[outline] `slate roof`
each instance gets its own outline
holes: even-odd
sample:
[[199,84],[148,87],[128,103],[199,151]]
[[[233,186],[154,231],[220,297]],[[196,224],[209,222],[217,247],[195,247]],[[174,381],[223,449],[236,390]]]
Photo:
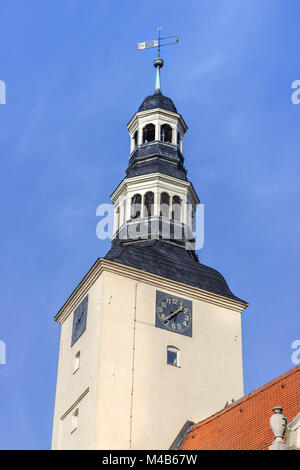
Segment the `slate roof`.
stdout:
[[155,92],[154,94],[146,97],[140,106],[138,110],[138,112],[145,111],[150,109],[159,108],[176,113],[177,113],[176,107],[175,106],[173,102],[170,98],[165,96],[160,92]]
[[184,248],[159,240],[150,240],[112,247],[104,258],[106,259],[135,268],[195,287],[236,300],[247,303],[234,295],[230,290],[224,278],[219,272],[214,269],[199,263],[194,254]]
[[140,175],[158,172],[184,180],[188,180],[186,176],[187,172],[184,166],[184,159],[180,151],[177,146],[158,141],[140,145],[135,150],[130,157],[128,169],[126,171],[127,177],[132,177]]
[[238,401],[227,407],[210,417],[194,425],[189,431],[179,449],[190,450],[266,450],[271,444],[275,440],[270,428],[269,420],[273,413],[273,406],[281,406],[288,423],[296,416],[300,409],[300,366],[297,366],[268,383],[247,395]]

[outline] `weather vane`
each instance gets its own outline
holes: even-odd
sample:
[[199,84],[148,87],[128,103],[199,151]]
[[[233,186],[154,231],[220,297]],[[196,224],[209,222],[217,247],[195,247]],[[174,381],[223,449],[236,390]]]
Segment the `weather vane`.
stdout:
[[160,76],[160,68],[162,68],[164,64],[163,60],[160,56],[160,48],[163,46],[174,44],[178,43],[180,37],[176,36],[160,37],[161,26],[158,29],[158,39],[150,40],[138,43],[138,49],[141,50],[152,48],[158,48],[158,55],[156,59],[154,59],[154,65],[156,69],[156,78],[155,93],[161,93]]

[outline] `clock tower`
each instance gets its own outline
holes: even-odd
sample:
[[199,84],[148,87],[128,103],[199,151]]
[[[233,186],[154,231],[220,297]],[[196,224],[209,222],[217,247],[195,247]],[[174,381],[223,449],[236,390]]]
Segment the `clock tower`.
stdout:
[[128,124],[130,143],[129,162],[125,177],[117,187],[111,197],[114,207],[114,232],[111,248],[104,258],[98,259],[56,315],[55,319],[61,326],[61,334],[52,445],[52,449],[168,449],[186,421],[198,422],[224,407],[226,402],[240,398],[243,394],[241,314],[248,304],[231,292],[224,278],[218,271],[200,263],[195,250],[194,224],[199,199],[192,184],[188,178],[183,155],[183,140],[188,127],[171,99],[163,95],[160,88],[160,69],[164,63],[160,58],[154,61],[157,72],[155,92],[144,100]]

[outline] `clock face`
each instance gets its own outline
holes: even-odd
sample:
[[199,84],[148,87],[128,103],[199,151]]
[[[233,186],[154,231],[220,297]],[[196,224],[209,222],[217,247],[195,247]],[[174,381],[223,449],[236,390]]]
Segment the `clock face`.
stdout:
[[85,297],[85,298],[74,311],[72,332],[71,345],[72,346],[83,333],[86,329],[87,313],[88,300],[88,296]]
[[174,332],[189,336],[192,336],[192,302],[188,300],[169,294],[157,290],[156,295],[156,313],[155,326],[161,328]]

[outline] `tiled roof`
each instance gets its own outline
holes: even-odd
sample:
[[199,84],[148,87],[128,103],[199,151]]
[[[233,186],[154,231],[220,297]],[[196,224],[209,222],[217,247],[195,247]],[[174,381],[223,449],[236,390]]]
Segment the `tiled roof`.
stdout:
[[146,143],[140,145],[135,149],[130,158],[128,168],[126,171],[126,178],[128,178],[146,174],[159,172],[182,180],[187,181],[187,176],[186,178],[187,171],[184,166],[184,159],[178,147],[168,143],[157,141]]
[[192,427],[180,447],[180,449],[189,450],[262,450],[268,449],[274,438],[270,428],[269,419],[273,413],[272,408],[275,406],[282,406],[284,414],[289,422],[296,416],[300,409],[300,366],[297,366],[263,386],[231,405]]

